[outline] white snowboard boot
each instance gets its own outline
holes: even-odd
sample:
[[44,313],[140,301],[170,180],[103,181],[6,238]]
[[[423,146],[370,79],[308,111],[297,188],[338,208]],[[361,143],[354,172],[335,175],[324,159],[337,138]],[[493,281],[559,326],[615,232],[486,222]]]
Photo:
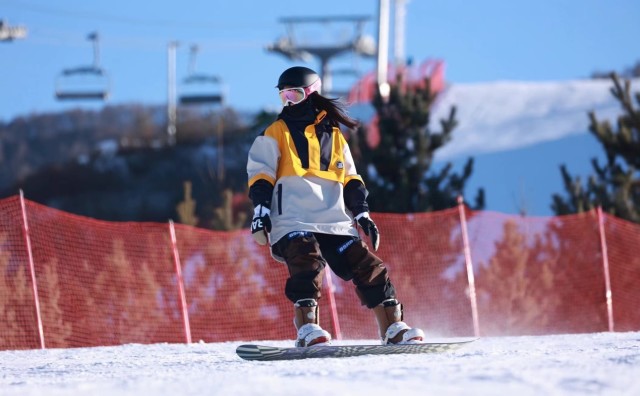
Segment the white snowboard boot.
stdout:
[[402,305],[396,299],[389,299],[384,301],[379,305],[373,308],[379,327],[379,334],[383,345],[392,344],[415,344],[424,342],[425,335],[422,329],[412,328],[402,321],[403,317]]
[[330,345],[331,341],[331,335],[319,326],[319,311],[317,302],[314,298],[298,300],[294,305],[295,309],[294,324],[297,330],[297,334],[296,347],[307,347],[317,345]]

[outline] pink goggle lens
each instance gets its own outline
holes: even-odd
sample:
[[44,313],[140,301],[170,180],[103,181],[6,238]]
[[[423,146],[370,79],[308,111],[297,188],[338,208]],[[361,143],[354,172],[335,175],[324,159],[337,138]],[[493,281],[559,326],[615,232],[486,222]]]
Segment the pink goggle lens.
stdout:
[[303,101],[307,96],[304,88],[287,88],[279,91],[279,95],[283,105],[287,106],[288,105],[294,105],[299,103]]

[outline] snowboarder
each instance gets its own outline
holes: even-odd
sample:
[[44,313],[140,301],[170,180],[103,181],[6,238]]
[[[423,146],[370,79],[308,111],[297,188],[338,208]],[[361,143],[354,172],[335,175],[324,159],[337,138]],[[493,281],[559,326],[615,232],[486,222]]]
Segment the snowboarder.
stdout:
[[309,68],[297,66],[286,70],[280,75],[277,85],[283,108],[276,121],[257,137],[250,148],[247,165],[249,194],[254,206],[254,214],[251,227],[253,237],[261,246],[270,243],[272,257],[288,266],[289,275],[285,288],[285,295],[294,305],[294,324],[297,330],[296,346],[309,346],[330,343],[331,335],[319,325],[318,300],[321,296],[321,286],[326,265],[341,279],[353,282],[362,304],[373,310],[378,324],[382,344],[419,343],[425,338],[422,330],[408,326],[403,320],[403,310],[382,260],[369,250],[357,231],[358,225],[370,239],[373,250],[377,251],[380,241],[380,234],[370,215],[366,199],[368,194],[362,179],[357,173],[349,147],[339,128],[339,123],[351,129],[357,126],[357,121],[349,117],[342,101],[321,96],[321,80],[318,74]]

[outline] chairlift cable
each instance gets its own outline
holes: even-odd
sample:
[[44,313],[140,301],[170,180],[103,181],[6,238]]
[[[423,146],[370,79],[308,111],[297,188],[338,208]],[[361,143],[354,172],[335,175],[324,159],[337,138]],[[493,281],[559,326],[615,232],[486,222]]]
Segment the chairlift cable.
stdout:
[[139,18],[123,17],[109,14],[70,10],[57,7],[53,7],[21,1],[4,0],[4,3],[14,7],[34,12],[65,17],[96,20],[96,21],[111,22],[139,26],[168,28],[166,27],[175,27],[183,29],[231,30],[261,30],[270,29],[270,26],[253,23],[244,24],[232,23],[227,23],[220,21],[197,21],[193,22],[169,20],[156,20]]

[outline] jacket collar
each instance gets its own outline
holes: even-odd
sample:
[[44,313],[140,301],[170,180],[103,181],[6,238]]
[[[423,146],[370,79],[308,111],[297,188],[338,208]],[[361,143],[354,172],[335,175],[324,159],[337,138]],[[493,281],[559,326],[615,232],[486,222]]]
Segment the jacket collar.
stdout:
[[311,100],[307,100],[297,105],[284,107],[278,117],[289,123],[290,122],[297,124],[304,124],[306,125],[319,123],[326,115],[325,111],[318,112]]

